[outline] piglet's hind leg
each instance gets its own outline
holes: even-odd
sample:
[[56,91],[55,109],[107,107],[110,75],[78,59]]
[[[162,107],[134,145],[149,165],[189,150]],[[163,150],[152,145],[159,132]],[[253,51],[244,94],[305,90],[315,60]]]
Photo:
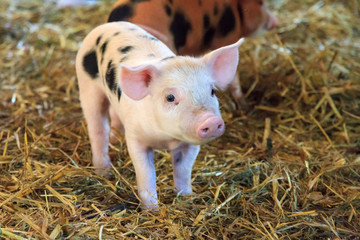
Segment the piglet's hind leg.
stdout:
[[113,106],[110,106],[109,113],[111,121],[111,128],[110,137],[110,141],[112,144],[116,144],[119,142],[118,137],[120,136],[124,136],[120,133],[125,131],[122,124],[118,116],[116,111]]
[[106,96],[96,84],[95,82],[88,82],[85,86],[80,84],[80,95],[81,105],[87,122],[89,135],[93,157],[92,158],[93,164],[96,170],[97,174],[102,175],[108,175],[109,169],[111,166],[110,160],[108,154],[109,139],[110,129],[108,116],[109,102]]

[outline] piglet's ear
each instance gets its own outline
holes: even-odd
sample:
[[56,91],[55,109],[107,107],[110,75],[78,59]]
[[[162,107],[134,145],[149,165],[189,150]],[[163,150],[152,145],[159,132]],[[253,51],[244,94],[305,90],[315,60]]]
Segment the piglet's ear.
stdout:
[[215,85],[221,89],[225,89],[228,84],[233,80],[236,73],[239,58],[238,51],[239,46],[243,43],[244,39],[242,37],[239,41],[231,45],[226,46],[213,51],[205,55],[203,59],[210,68],[213,76],[215,80]]
[[142,99],[149,94],[149,85],[153,78],[158,75],[159,71],[156,67],[150,64],[146,64],[142,65],[134,66],[129,67],[121,64],[120,77],[120,86],[122,91],[130,98],[137,101]]

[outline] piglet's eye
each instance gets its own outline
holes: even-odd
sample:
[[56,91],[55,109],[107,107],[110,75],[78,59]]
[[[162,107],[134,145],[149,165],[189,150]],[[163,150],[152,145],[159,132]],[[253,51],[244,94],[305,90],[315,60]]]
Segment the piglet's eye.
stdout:
[[212,87],[211,94],[211,96],[214,96],[215,95],[215,91]]
[[175,100],[175,96],[173,94],[170,94],[166,95],[166,98],[167,102],[174,102]]

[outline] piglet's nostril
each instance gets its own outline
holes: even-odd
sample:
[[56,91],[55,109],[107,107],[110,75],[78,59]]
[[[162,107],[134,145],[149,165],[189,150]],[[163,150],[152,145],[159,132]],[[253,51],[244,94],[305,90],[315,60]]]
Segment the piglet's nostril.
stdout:
[[209,130],[209,128],[206,128],[202,129],[202,131],[203,133],[207,133]]
[[220,124],[218,125],[218,129],[220,129],[224,126],[221,124]]

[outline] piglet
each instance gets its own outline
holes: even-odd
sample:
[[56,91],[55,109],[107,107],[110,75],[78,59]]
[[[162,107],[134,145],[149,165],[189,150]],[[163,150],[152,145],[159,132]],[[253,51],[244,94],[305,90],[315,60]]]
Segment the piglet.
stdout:
[[235,74],[238,62],[238,48],[243,41],[242,39],[234,44],[218,49],[198,58],[183,56],[177,56],[164,44],[156,38],[138,26],[127,22],[115,22],[102,25],[90,32],[81,45],[76,58],[76,70],[78,79],[81,105],[87,122],[93,158],[93,164],[99,174],[105,174],[111,166],[108,151],[110,127],[108,117],[109,112],[111,119],[111,125],[125,130],[125,137],[129,154],[135,169],[138,188],[138,193],[144,208],[153,208],[158,206],[156,187],[156,175],[153,160],[153,149],[166,149],[171,151],[175,190],[181,194],[192,194],[191,181],[191,173],[193,164],[200,150],[200,145],[221,136],[226,129],[219,110],[219,103],[215,95],[216,89],[224,89],[231,81]]

